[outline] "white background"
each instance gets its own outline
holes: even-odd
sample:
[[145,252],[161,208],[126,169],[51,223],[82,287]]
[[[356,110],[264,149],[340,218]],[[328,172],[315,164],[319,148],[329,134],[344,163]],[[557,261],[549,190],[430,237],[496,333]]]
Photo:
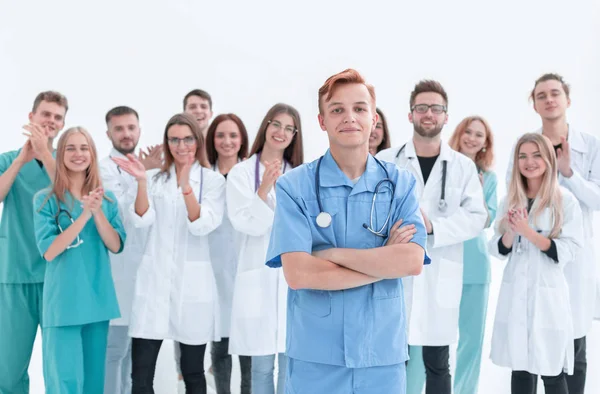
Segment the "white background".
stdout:
[[[66,126],[84,125],[96,139],[100,157],[108,154],[110,145],[105,136],[104,114],[115,105],[129,105],[140,111],[143,145],[159,142],[168,117],[182,110],[182,96],[193,88],[203,88],[213,95],[215,113],[234,112],[243,119],[252,138],[267,109],[280,100],[296,107],[302,115],[306,161],[314,159],[323,153],[328,143],[316,120],[318,88],[328,76],[350,66],[357,69],[376,87],[378,103],[388,117],[394,146],[405,142],[413,132],[407,119],[409,93],[418,79],[431,78],[441,81],[449,93],[450,121],[444,132],[446,139],[463,116],[481,114],[490,121],[497,140],[496,172],[503,180],[509,151],[519,134],[539,127],[539,120],[527,99],[534,80],[544,72],[560,72],[572,85],[572,105],[568,117],[573,126],[590,133],[600,134],[598,123],[600,82],[600,4],[596,0],[564,2],[544,1],[428,1],[397,5],[391,1],[256,1],[248,2],[176,0],[159,2],[107,0],[93,3],[74,1],[0,1],[0,113],[3,124],[0,151],[16,149],[25,142],[20,133],[36,93],[53,88],[67,95],[70,105]],[[495,366],[488,360],[491,329],[503,264],[495,260],[480,393],[509,393],[509,371]],[[600,393],[600,343],[600,323],[596,323],[588,341],[588,393]],[[157,393],[174,393],[175,376],[170,343],[166,344],[160,356],[155,383]],[[37,342],[31,366],[32,393],[43,393],[40,346]],[[499,182],[499,196],[504,196],[505,186]]]

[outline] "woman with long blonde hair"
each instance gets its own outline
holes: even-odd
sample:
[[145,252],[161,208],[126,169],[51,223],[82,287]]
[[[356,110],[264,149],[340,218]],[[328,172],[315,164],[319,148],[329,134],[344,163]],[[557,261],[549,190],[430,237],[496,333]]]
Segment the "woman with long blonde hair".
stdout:
[[491,358],[496,365],[512,368],[511,389],[513,394],[534,393],[538,375],[542,375],[546,394],[568,394],[566,373],[572,374],[574,354],[572,335],[573,327],[567,281],[563,270],[566,264],[578,264],[574,259],[582,246],[583,231],[581,210],[578,202],[571,192],[558,185],[557,161],[550,140],[538,133],[530,133],[522,136],[517,143],[514,153],[512,175],[506,198],[500,205],[501,220],[496,224],[495,234],[489,243],[490,253],[501,259],[508,259],[503,275],[493,330]]
[[34,198],[34,224],[37,244],[40,253],[47,262],[44,285],[42,331],[46,392],[50,394],[103,394],[105,358],[109,320],[119,317],[119,309],[110,268],[109,252],[118,253],[123,249],[126,235],[120,218],[115,196],[102,188],[95,145],[89,133],[81,127],[74,127],[64,132],[58,143],[56,159],[56,176],[51,188],[38,192]]

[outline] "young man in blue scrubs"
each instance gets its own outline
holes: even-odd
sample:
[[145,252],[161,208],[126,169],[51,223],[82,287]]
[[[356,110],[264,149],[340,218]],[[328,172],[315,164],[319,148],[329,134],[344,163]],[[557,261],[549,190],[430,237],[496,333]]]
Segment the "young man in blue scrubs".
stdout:
[[41,322],[42,310],[42,297],[45,268],[45,263],[36,246],[33,224],[33,197],[36,192],[50,185],[55,171],[55,164],[53,156],[53,140],[63,128],[68,107],[67,99],[60,93],[49,91],[38,94],[34,102],[32,111],[29,115],[29,123],[23,127],[28,138],[22,149],[5,153],[0,155],[0,202],[4,204],[0,226],[0,394],[16,394],[29,393],[29,382],[28,369],[37,329]]
[[368,153],[369,136],[377,121],[375,91],[355,70],[349,69],[330,77],[319,91],[319,124],[328,135],[330,148],[321,159],[292,170],[277,180],[277,204],[271,240],[267,256],[267,264],[272,267],[282,266],[290,288],[287,307],[287,349],[288,361],[286,394],[406,393],[405,362],[408,358],[402,277],[419,274],[425,261],[426,232],[414,192],[415,178],[392,164],[378,161]]

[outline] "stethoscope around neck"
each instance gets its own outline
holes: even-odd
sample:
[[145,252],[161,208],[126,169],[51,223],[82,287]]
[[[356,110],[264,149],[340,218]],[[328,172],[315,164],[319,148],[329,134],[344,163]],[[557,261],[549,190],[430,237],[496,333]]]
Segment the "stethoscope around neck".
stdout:
[[[447,174],[447,161],[442,159],[442,185],[441,190],[440,199],[438,203],[438,209],[442,212],[446,212],[448,204],[445,199],[446,184]],[[405,143],[399,150],[395,157],[396,161],[398,160],[400,155],[406,147]],[[411,156],[409,159],[410,160],[414,159]]]
[[[374,192],[371,205],[369,225],[363,223],[362,227],[366,229],[373,234],[383,238],[388,237],[384,230],[386,229],[391,216],[391,212],[395,191],[395,183],[389,178],[389,173],[383,164],[378,159],[374,158],[378,165],[384,170],[386,177],[377,183]],[[381,187],[387,186],[391,191],[391,197],[387,215],[384,223],[378,230],[374,228],[373,222],[373,218],[376,199]],[[332,222],[332,216],[323,209],[320,193],[320,169],[322,160],[324,156],[321,156],[317,162],[315,178],[315,190],[319,209],[319,213],[316,218],[316,225],[321,228],[326,228],[330,226]]]

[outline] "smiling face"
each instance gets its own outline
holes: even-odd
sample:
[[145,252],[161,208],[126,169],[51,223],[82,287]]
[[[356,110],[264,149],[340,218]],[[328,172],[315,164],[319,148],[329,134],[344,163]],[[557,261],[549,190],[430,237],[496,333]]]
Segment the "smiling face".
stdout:
[[193,116],[202,132],[205,133],[208,127],[208,124],[213,114],[210,106],[210,102],[206,99],[195,95],[191,95],[193,96],[188,97],[185,107],[184,112]]
[[487,132],[484,124],[478,120],[473,120],[467,127],[460,138],[459,142],[460,152],[468,156],[473,158],[486,146],[487,138]]
[[566,116],[566,111],[570,105],[570,100],[565,92],[561,82],[553,79],[538,83],[534,90],[533,96],[534,98],[534,109],[544,120],[554,120],[562,118]]
[[433,92],[424,92],[418,94],[415,98],[413,109],[409,114],[409,121],[413,124],[415,132],[422,137],[432,139],[438,137],[448,120],[448,114],[444,111],[440,113],[433,113],[435,112],[434,108],[429,108],[424,112],[419,112],[417,109],[425,105],[446,106],[444,99],[439,93]]
[[354,148],[362,145],[367,146],[372,132],[376,125],[378,118],[374,108],[374,104],[368,89],[364,84],[358,83],[349,83],[336,86],[334,91],[329,100],[322,99],[321,107],[323,108],[322,113],[318,117],[321,129],[327,132],[331,146],[336,146],[342,148]]
[[535,142],[525,142],[519,147],[518,164],[520,173],[526,178],[531,180],[543,177],[544,173],[546,172],[547,166],[539,147]]
[[66,108],[54,102],[50,102],[42,100],[34,112],[29,113],[29,118],[30,122],[37,124],[43,127],[50,139],[54,139],[63,128],[65,123]]
[[378,147],[383,141],[384,134],[383,123],[381,119],[379,119],[370,134],[369,141],[369,148],[370,152],[377,152]]
[[92,156],[88,140],[85,135],[79,132],[76,132],[69,136],[65,144],[64,156],[63,157],[65,167],[69,172],[74,173],[84,172],[91,166]]
[[218,124],[214,136],[214,145],[219,158],[224,159],[226,158],[237,157],[242,143],[242,136],[238,126],[235,122],[229,119],[226,119]]
[[173,124],[167,131],[167,138],[169,150],[175,163],[181,165],[185,165],[191,157],[195,158],[198,144],[196,138],[193,134],[189,126],[185,125]]
[[286,113],[279,113],[272,118],[268,124],[265,134],[265,142],[264,147],[268,147],[268,149],[278,151],[283,151],[291,144],[296,132],[296,126],[292,117]]

